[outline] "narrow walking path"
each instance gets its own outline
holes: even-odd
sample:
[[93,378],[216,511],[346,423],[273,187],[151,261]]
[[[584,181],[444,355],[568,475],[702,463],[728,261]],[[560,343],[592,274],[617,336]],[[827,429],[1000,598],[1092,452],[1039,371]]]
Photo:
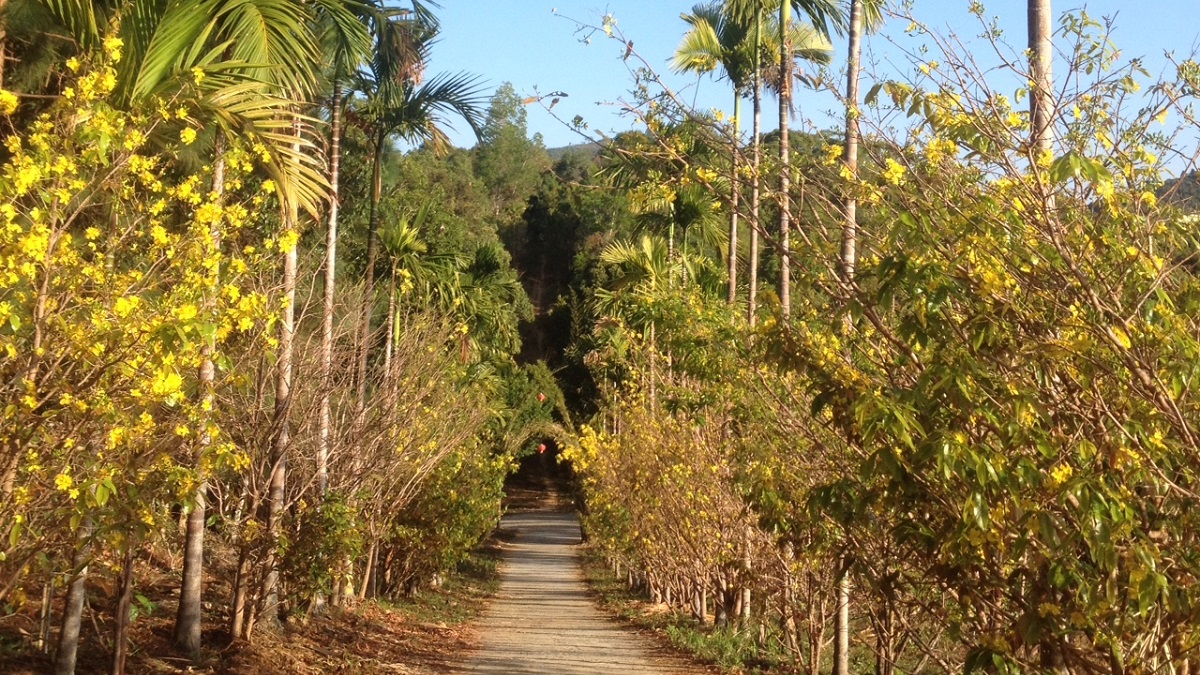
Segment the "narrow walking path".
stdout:
[[704,671],[658,652],[654,643],[620,626],[595,607],[587,592],[578,561],[579,526],[576,514],[539,510],[506,515],[502,523],[508,544],[501,570],[501,588],[478,623],[479,649],[467,668],[468,672],[516,674],[571,674],[620,673],[624,674],[693,673]]

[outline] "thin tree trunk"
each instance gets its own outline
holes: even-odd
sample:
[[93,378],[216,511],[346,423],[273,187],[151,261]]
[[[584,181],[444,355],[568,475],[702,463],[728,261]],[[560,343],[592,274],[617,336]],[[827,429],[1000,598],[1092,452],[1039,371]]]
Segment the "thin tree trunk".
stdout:
[[1033,86],[1030,95],[1031,130],[1031,144],[1037,153],[1041,154],[1052,150],[1053,134],[1053,76],[1052,66],[1053,56],[1051,0],[1028,0],[1028,24],[1030,60],[1030,73]]
[[364,601],[369,597],[373,597],[372,590],[375,573],[375,565],[377,554],[378,541],[372,536],[372,541],[368,550],[366,558],[362,582],[359,590],[358,597],[360,601]]
[[325,284],[323,302],[321,355],[321,390],[319,414],[318,447],[316,472],[318,488],[322,496],[327,492],[329,480],[328,473],[332,419],[331,415],[332,365],[334,345],[334,319],[339,208],[340,158],[342,103],[343,94],[339,83],[335,81],[331,109],[331,136],[329,178],[330,188],[329,216],[326,243]]
[[[272,467],[268,489],[268,538],[271,548],[268,554],[269,563],[265,579],[263,613],[267,621],[274,623],[278,621],[279,570],[275,548],[281,532],[287,469],[287,455],[290,442],[290,419],[295,323],[295,307],[297,264],[297,248],[294,244],[284,255],[283,287],[284,303],[280,324],[279,351],[277,365],[272,447]],[[293,202],[288,207],[286,227],[289,233],[296,232],[298,227],[298,205]]]
[[[202,460],[212,440],[205,425],[199,432],[194,460],[198,478],[190,510],[187,514],[181,587],[173,638],[176,646],[190,655],[197,655],[202,645],[202,621],[203,559],[206,516],[206,496],[208,484]],[[201,399],[201,407],[210,418],[214,403],[215,366],[213,360],[215,353],[215,337],[208,337],[203,349],[204,353],[198,376],[198,392]],[[213,179],[213,191],[218,202],[222,200],[225,190],[224,134],[218,132],[214,145],[215,161]],[[210,245],[214,254],[219,254],[222,244],[221,222],[215,222],[210,229]],[[204,299],[204,313],[211,314],[215,306],[215,299],[209,292]],[[212,288],[219,286],[220,268],[215,265],[210,273]]]
[[850,585],[849,570],[842,572],[837,591],[837,610],[835,616],[835,671],[835,675],[849,675],[849,640],[850,634],[849,623]]
[[728,266],[728,284],[727,303],[732,306],[736,300],[737,288],[737,268],[738,226],[741,186],[738,171],[740,164],[741,151],[739,134],[741,111],[741,95],[735,88],[731,174],[731,209],[729,235]]
[[91,518],[85,518],[76,535],[76,544],[72,557],[72,575],[65,600],[61,627],[54,662],[54,675],[71,675],[75,672],[83,611],[86,593],[86,582],[90,554]]
[[391,387],[392,380],[391,369],[395,347],[395,328],[397,303],[395,278],[396,270],[394,265],[389,283],[387,316],[385,324],[386,330],[384,360],[383,375],[389,394],[393,393]]
[[366,260],[365,285],[360,330],[358,369],[357,375],[358,395],[358,410],[360,414],[366,409],[367,381],[367,367],[371,335],[371,317],[374,305],[374,275],[378,254],[378,214],[382,188],[382,159],[384,138],[381,133],[376,140],[373,171]]
[[4,77],[6,72],[7,58],[7,17],[6,15],[8,0],[0,0],[0,89],[4,84]]
[[780,136],[779,152],[780,166],[780,194],[779,198],[780,216],[780,293],[781,313],[785,323],[790,319],[791,312],[790,291],[790,182],[791,177],[789,128],[791,100],[791,49],[788,27],[791,22],[791,3],[786,0],[780,4],[780,58],[779,128]]
[[[859,125],[859,86],[863,11],[862,0],[851,0],[850,6],[847,85],[846,92],[846,123],[844,161],[852,180],[856,180],[858,175]],[[835,621],[835,675],[849,675],[849,621],[850,587],[849,571],[844,569],[838,582]],[[841,269],[843,281],[848,291],[853,287],[857,258],[857,202],[852,189],[846,196],[842,238]],[[854,328],[848,312],[844,320],[847,335]]]
[[[858,176],[859,124],[859,89],[862,25],[862,0],[852,0],[850,7],[849,47],[846,98],[846,122],[844,156],[844,161],[852,180],[856,180]],[[857,202],[853,189],[846,193],[841,258],[843,280],[848,286],[853,283],[857,256]]]
[[126,546],[121,577],[120,592],[116,611],[114,633],[114,649],[111,673],[115,675],[124,675],[128,652],[128,629],[130,621],[134,579],[134,545],[132,541],[126,541]]
[[53,598],[53,583],[45,583],[43,589],[42,598],[39,615],[39,630],[37,646],[42,653],[49,653],[49,641],[51,629],[51,614]]
[[759,234],[761,226],[760,212],[761,172],[761,118],[762,114],[761,53],[761,35],[762,13],[761,9],[756,13],[755,24],[755,61],[753,107],[753,145],[752,158],[753,180],[751,198],[751,215],[752,225],[750,235],[750,248],[748,264],[748,323],[752,329],[756,321],[759,257]]
[[246,619],[247,597],[249,593],[249,583],[250,562],[248,552],[243,544],[239,549],[238,564],[235,573],[231,605],[230,628],[230,641],[234,642],[242,637],[246,626]]

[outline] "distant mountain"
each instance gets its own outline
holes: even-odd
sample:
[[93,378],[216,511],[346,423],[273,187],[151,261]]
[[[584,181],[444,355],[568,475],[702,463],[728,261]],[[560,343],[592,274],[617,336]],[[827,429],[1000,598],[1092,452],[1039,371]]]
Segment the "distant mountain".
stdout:
[[1189,212],[1200,212],[1200,172],[1193,171],[1178,178],[1167,181],[1158,191],[1158,197],[1164,201]]
[[550,148],[546,151],[552,161],[557,161],[570,152],[578,152],[590,157],[595,157],[599,152],[601,148],[600,144],[593,142]]

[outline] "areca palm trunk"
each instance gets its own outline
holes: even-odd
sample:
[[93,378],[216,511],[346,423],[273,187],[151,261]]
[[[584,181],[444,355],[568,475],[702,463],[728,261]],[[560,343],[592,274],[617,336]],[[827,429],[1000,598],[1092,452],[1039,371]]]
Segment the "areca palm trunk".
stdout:
[[[863,0],[851,0],[848,37],[848,63],[845,105],[846,109],[844,161],[852,180],[856,180],[858,176],[859,122],[859,88],[862,32],[863,28]],[[837,587],[837,609],[835,617],[835,675],[849,675],[849,633],[850,581],[848,565],[842,564]],[[856,267],[858,227],[857,220],[857,201],[852,190],[845,197],[841,255],[842,280],[848,293],[852,292]],[[854,329],[848,313],[845,319],[846,332]]]
[[372,186],[366,258],[366,269],[364,294],[360,330],[359,351],[357,368],[358,408],[360,415],[366,409],[367,383],[367,368],[371,335],[371,317],[374,305],[374,278],[378,255],[378,214],[382,188],[382,158],[386,135],[380,130],[377,134],[374,152]]
[[[271,460],[271,470],[268,487],[268,513],[267,532],[271,547],[268,553],[268,564],[263,591],[263,616],[272,624],[278,620],[278,590],[279,581],[278,560],[275,554],[275,543],[280,536],[286,485],[287,455],[290,442],[290,418],[295,326],[295,302],[298,259],[297,246],[294,242],[284,254],[283,285],[283,307],[280,319],[279,350],[277,365]],[[293,201],[288,204],[285,219],[286,233],[290,235],[298,231],[299,206]],[[295,131],[298,138],[300,133],[298,124]]]
[[751,327],[755,326],[757,297],[759,254],[760,205],[761,175],[761,143],[762,89],[761,76],[762,10],[758,9],[755,18],[755,55],[754,72],[752,162],[753,179],[751,197],[751,215],[752,225],[750,235],[750,247],[748,263],[748,322]]
[[791,21],[791,3],[787,0],[780,3],[780,57],[779,126],[780,192],[779,199],[780,213],[779,217],[780,231],[780,299],[782,316],[785,322],[790,318],[790,171],[789,129],[791,98],[791,49],[788,27]]
[[329,217],[327,231],[322,323],[321,366],[321,392],[319,408],[318,451],[316,472],[319,491],[323,496],[328,488],[328,464],[330,455],[332,374],[334,310],[335,304],[338,227],[340,200],[339,190],[340,178],[340,142],[343,93],[340,84],[334,79],[331,115],[331,135],[329,176],[330,190]]
[[397,309],[396,266],[394,264],[389,281],[387,314],[385,326],[386,332],[383,371],[384,379],[390,389],[392,369],[392,363],[396,340],[395,329],[396,313]]
[[[858,107],[861,51],[862,23],[862,0],[852,0],[850,6],[849,46],[846,97],[844,161],[852,180],[856,180],[858,176],[858,156],[860,132]],[[855,270],[857,255],[857,200],[852,190],[847,193],[844,204],[844,221],[842,239],[841,261],[843,280],[847,285],[852,282]]]
[[[213,441],[205,423],[198,435],[195,463],[198,474],[197,486],[192,496],[192,506],[186,520],[184,554],[180,595],[173,637],[175,645],[188,654],[198,654],[202,641],[202,623],[203,561],[208,481],[203,469],[203,456]],[[198,389],[201,400],[201,409],[211,416],[214,403],[215,373],[215,337],[208,337],[203,348],[203,358],[198,375]],[[219,204],[225,190],[224,134],[218,132],[214,144],[215,159],[213,178],[213,191]],[[203,301],[206,313],[211,314],[215,306],[214,293],[219,284],[219,266],[214,266],[211,272],[210,287]],[[215,253],[219,253],[222,243],[221,222],[216,220],[210,228],[210,245]]]
[[1052,63],[1053,56],[1051,0],[1028,0],[1028,23],[1031,79],[1034,85],[1030,97],[1030,106],[1032,137],[1032,146],[1040,153],[1051,152],[1053,137],[1052,132],[1053,86]]
[[73,675],[76,666],[78,645],[82,622],[82,616],[85,599],[92,524],[90,517],[85,517],[76,533],[76,543],[72,556],[72,575],[65,601],[60,631],[54,659],[54,675]]
[[728,269],[728,287],[727,302],[730,306],[735,302],[737,290],[737,257],[739,212],[741,187],[738,172],[740,164],[741,149],[739,135],[741,111],[741,96],[735,87],[731,173],[731,210],[729,234]]
[[[1028,0],[1027,16],[1030,63],[1030,78],[1033,84],[1030,93],[1031,149],[1035,167],[1041,155],[1053,152],[1053,96],[1052,60],[1053,56],[1051,0]],[[1062,646],[1052,638],[1046,638],[1038,645],[1040,664],[1047,672],[1066,672]],[[1038,569],[1039,584],[1045,584],[1050,572],[1044,562]],[[1054,206],[1054,195],[1047,192],[1045,199],[1045,208],[1052,210]]]

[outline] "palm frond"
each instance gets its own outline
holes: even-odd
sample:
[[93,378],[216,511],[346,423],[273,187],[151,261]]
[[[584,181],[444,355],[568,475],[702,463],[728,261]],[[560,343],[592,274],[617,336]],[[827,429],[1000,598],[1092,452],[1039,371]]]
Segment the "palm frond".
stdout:
[[373,53],[373,44],[368,25],[368,17],[372,9],[371,5],[363,0],[313,0],[319,22],[319,32],[318,39],[321,46],[321,52],[332,56],[332,64],[335,78],[340,79],[348,73],[356,72],[360,66],[369,62]]
[[419,86],[406,86],[397,93],[400,97],[373,101],[374,114],[387,134],[393,134],[407,141],[428,143],[435,149],[444,148],[448,141],[444,129],[451,128],[450,115],[461,117],[475,134],[477,138],[481,136],[486,102],[482,80],[477,76],[464,73],[438,75]]
[[692,27],[683,37],[672,58],[671,66],[676,72],[705,74],[714,70],[720,66],[725,49],[718,36],[715,25],[694,13],[683,17]]
[[212,20],[217,38],[230,44],[225,58],[254,65],[254,76],[298,96],[312,91],[316,68],[321,59],[320,51],[308,27],[312,20],[307,3],[298,3],[291,0],[219,0]]
[[269,151],[265,170],[278,187],[281,201],[286,205],[294,204],[315,217],[328,195],[328,184],[324,174],[324,164],[315,139],[317,120],[295,113],[296,101],[264,93],[261,83],[251,80],[237,82],[230,80],[213,87],[198,100],[198,107],[226,133],[238,136],[251,143],[259,142]]
[[83,49],[91,49],[101,42],[103,23],[102,17],[98,17],[95,4],[90,0],[42,0],[43,4],[50,12],[54,18],[63,24],[68,30],[70,34]]

